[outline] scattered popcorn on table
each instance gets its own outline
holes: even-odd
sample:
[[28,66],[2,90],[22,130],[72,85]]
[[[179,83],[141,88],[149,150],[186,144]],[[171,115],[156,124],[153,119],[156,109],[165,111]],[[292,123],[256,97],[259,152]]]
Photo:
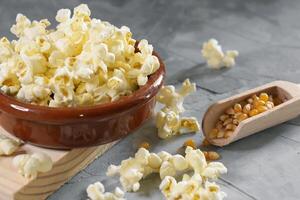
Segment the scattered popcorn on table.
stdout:
[[135,91],[141,86],[146,84],[150,75],[156,72],[160,65],[158,58],[152,55],[153,51],[153,46],[149,44],[147,40],[142,39],[135,48],[136,40],[133,39],[129,28],[125,26],[118,28],[107,22],[90,17],[91,13],[87,5],[82,4],[75,8],[72,17],[70,9],[62,9],[57,12],[56,19],[59,23],[56,28],[52,30],[48,29],[50,22],[45,19],[38,21],[32,21],[22,14],[18,14],[16,18],[16,24],[11,27],[11,32],[16,35],[18,39],[10,42],[7,38],[3,37],[0,41],[0,90],[5,93],[18,99],[25,102],[46,106],[57,107],[68,107],[82,105],[91,105],[115,101],[124,96],[129,95]]
[[31,155],[27,154],[24,154],[16,156],[13,160],[13,165],[17,168],[19,173],[26,178],[31,179],[35,179],[40,172],[43,173],[50,171],[52,169],[53,165],[52,159],[46,154],[44,153],[35,153]]
[[[199,149],[195,150],[191,147],[187,147],[185,151],[186,155],[184,156],[178,154],[174,155],[169,154],[168,152],[162,151],[158,153],[151,153],[147,150],[142,148],[139,149],[134,158],[130,158],[123,160],[120,166],[110,165],[107,171],[107,176],[112,176],[118,174],[120,175],[120,181],[125,191],[131,191],[135,192],[139,190],[140,186],[139,181],[152,173],[159,173],[162,181],[160,188],[167,199],[191,199],[195,196],[200,195],[202,198],[207,197],[208,200],[215,200],[223,199],[225,193],[221,192],[218,186],[213,183],[207,182],[211,179],[216,179],[222,174],[227,172],[226,166],[219,162],[213,162],[207,163],[205,156]],[[178,175],[178,172],[188,172],[189,170],[193,170],[194,174],[191,178],[188,174],[184,174],[181,182],[177,182],[174,177]],[[209,187],[215,187],[211,191]]]
[[10,155],[14,153],[19,147],[21,144],[21,142],[7,137],[1,134],[0,135],[0,156],[3,155]]
[[120,188],[116,187],[114,193],[106,192],[105,193],[105,189],[102,183],[101,182],[97,182],[88,186],[86,191],[87,191],[88,196],[90,200],[125,200],[124,196],[126,195],[124,193]]
[[196,90],[196,86],[194,82],[193,85],[187,78],[183,83],[181,89],[177,92],[175,91],[175,87],[171,85],[162,87],[157,96],[157,101],[165,106],[157,113],[156,118],[156,126],[158,129],[158,136],[163,139],[171,137],[175,135],[187,133],[196,132],[200,130],[200,126],[196,118],[192,117],[180,117],[180,113],[184,112],[183,102],[185,97]]
[[215,69],[219,69],[223,67],[231,67],[235,65],[235,59],[238,55],[239,54],[238,51],[232,50],[226,51],[226,53],[224,54],[221,47],[216,39],[210,39],[209,41],[205,42],[204,43],[202,49],[202,56],[206,59],[208,67]]

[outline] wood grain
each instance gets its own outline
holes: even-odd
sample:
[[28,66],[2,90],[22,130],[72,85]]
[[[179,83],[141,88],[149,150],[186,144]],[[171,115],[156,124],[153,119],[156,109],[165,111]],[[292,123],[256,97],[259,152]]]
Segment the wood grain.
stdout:
[[[52,159],[54,163],[53,169],[46,173],[40,174],[36,179],[29,181],[27,180],[17,173],[17,169],[12,166],[12,160],[14,156],[0,157],[0,200],[8,200],[12,199],[17,200],[40,200],[45,199],[78,172],[84,168],[96,158],[105,152],[117,142],[107,144],[94,147],[76,149],[68,151],[63,151],[48,149],[46,149],[28,144],[23,145],[17,153],[24,153],[43,152],[49,155]],[[2,134],[7,134],[1,127],[0,132]]]

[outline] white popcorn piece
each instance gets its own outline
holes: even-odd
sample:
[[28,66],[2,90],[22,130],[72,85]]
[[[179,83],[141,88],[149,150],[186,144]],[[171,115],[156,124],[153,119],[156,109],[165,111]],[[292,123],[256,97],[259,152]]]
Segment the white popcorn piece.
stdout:
[[86,190],[87,192],[87,194],[90,200],[125,200],[124,195],[125,197],[125,194],[120,188],[116,187],[114,192],[113,193],[107,192],[105,192],[105,189],[102,183],[100,182],[96,182],[96,183],[89,185]]
[[157,101],[162,104],[163,104],[167,107],[175,111],[176,112],[180,113],[184,111],[183,104],[184,98],[193,92],[197,91],[196,90],[196,85],[195,83],[191,83],[189,79],[186,79],[183,83],[181,89],[177,92],[176,93],[175,87],[171,85],[162,87],[157,95]]
[[12,154],[17,151],[17,150],[19,147],[21,143],[22,142],[20,142],[16,140],[14,140],[5,136],[1,134],[0,135],[0,156],[4,155],[8,155],[7,156]]
[[224,54],[221,47],[216,39],[211,39],[204,43],[203,42],[202,52],[202,56],[206,59],[208,66],[214,69],[219,69],[223,67],[231,67],[235,65],[235,59],[238,55],[239,54],[238,51],[231,51],[233,50],[228,51]]
[[200,130],[200,126],[196,118],[192,117],[188,118],[186,117],[180,118],[179,113],[170,109],[166,107],[157,112],[156,117],[156,126],[158,129],[158,136],[162,139],[170,138],[171,137],[179,134],[183,134],[187,133],[196,132]]
[[199,174],[204,177],[214,179],[218,178],[221,174],[227,173],[227,169],[222,163],[218,162],[210,162],[208,165],[203,153],[198,149],[192,149],[194,148],[188,146],[185,151],[186,155],[185,156],[186,160],[189,164],[189,166],[193,169],[195,173]]
[[[157,71],[160,65],[158,58],[153,55],[153,46],[146,40],[141,40],[135,49],[136,40],[132,38],[132,34],[129,28],[125,26],[119,28],[107,22],[91,18],[91,12],[86,4],[82,4],[73,9],[73,16],[69,9],[62,9],[57,12],[56,19],[58,23],[55,29],[48,29],[50,22],[45,19],[38,21],[32,21],[22,14],[18,14],[16,18],[16,24],[12,26],[11,32],[17,36],[17,40],[11,42],[6,38],[0,39],[0,87],[1,91],[7,94],[29,103],[54,107],[63,106],[67,107],[85,105],[91,105],[115,101],[124,96],[129,95],[148,82],[148,77]],[[37,77],[47,77],[47,83],[42,85],[35,81]]]
[[37,177],[38,173],[44,173],[49,171],[52,169],[53,165],[52,159],[46,154],[44,153],[35,153],[31,155],[28,154],[24,154],[16,156],[13,160],[13,165],[17,168],[19,173],[26,178],[30,179],[34,179]]

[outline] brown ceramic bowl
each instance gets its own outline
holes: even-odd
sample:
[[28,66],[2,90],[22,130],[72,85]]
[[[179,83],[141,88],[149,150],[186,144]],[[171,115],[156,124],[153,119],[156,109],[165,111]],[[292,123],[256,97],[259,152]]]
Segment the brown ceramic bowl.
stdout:
[[149,78],[147,84],[139,89],[129,96],[123,97],[119,100],[114,102],[90,106],[67,108],[63,107],[59,108],[54,108],[43,106],[34,105],[27,103],[21,102],[14,98],[0,93],[0,125],[8,132],[26,142],[43,147],[59,149],[67,149],[79,147],[86,147],[108,143],[121,138],[125,136],[142,125],[147,119],[151,117],[156,103],[155,96],[163,83],[165,72],[165,67],[159,56],[155,52],[152,54],[158,57],[160,64],[160,68],[153,74]]

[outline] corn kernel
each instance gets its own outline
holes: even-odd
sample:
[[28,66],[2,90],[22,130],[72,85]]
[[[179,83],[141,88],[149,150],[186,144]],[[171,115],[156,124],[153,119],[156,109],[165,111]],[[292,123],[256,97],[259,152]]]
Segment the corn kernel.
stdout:
[[235,113],[242,112],[242,108],[241,104],[238,104],[238,103],[234,105],[234,109]]
[[225,133],[224,132],[223,130],[219,131],[217,134],[217,138],[223,138]]
[[257,109],[252,109],[249,113],[250,118],[251,117],[256,115],[260,113],[259,112]]
[[255,94],[253,95],[251,96],[253,97],[251,97],[253,101],[259,100],[259,97]]
[[140,144],[139,147],[140,148],[150,149],[151,145],[147,142],[144,142]]
[[210,143],[209,142],[205,137],[201,144],[201,146],[205,147],[210,146]]
[[248,98],[247,101],[250,105],[251,104],[253,103],[253,99],[252,98]]
[[212,138],[212,139],[217,137],[219,130],[215,128],[214,129],[213,128],[209,134],[209,137]]
[[266,101],[266,106],[268,109],[272,109],[274,107],[274,103],[270,101],[268,101],[267,103]]
[[237,116],[237,120],[240,122],[248,118],[248,115],[244,113],[241,113],[241,114]]
[[269,97],[267,93],[262,93],[259,95],[259,99],[265,102],[267,102],[269,99]]
[[219,119],[224,122],[225,120],[229,118],[229,116],[225,114],[221,115]]
[[235,112],[233,108],[228,108],[225,112],[227,113],[225,114],[231,115],[235,114]]
[[228,138],[232,136],[231,135],[233,134],[233,131],[226,131],[224,135],[224,138]]
[[265,106],[258,106],[257,109],[259,113],[261,113],[266,111],[269,109]]
[[265,102],[261,100],[256,100],[258,101],[254,101],[253,104],[255,108],[258,108],[260,106],[264,106],[265,104]]
[[223,124],[223,126],[227,126],[225,125],[232,123],[233,119],[231,118],[229,118],[225,120]]
[[228,130],[235,130],[237,126],[233,124],[229,124],[227,125],[226,125],[225,129]]
[[219,131],[220,130],[223,128],[223,122],[222,121],[218,121],[216,125],[216,127]]
[[187,146],[194,148],[192,149],[197,149],[197,146],[195,140],[191,139],[189,139],[184,142],[184,147],[189,147]]
[[246,104],[243,109],[243,113],[248,114],[251,109],[251,105],[250,104]]
[[204,153],[204,155],[206,159],[206,160],[211,161],[217,160],[221,157],[220,156],[217,152],[211,151],[207,151],[209,152]]
[[233,119],[232,123],[235,125],[238,125],[239,123],[240,122],[236,119]]

